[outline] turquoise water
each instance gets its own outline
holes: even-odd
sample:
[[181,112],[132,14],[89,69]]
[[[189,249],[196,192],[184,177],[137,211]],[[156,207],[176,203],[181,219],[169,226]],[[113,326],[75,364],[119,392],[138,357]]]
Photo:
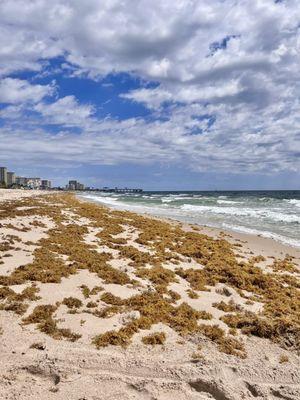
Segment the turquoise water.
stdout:
[[151,214],[157,216],[172,218],[185,222],[232,230],[245,233],[258,234],[300,248],[300,191],[274,191],[204,192],[146,192],[139,194],[123,194],[92,192],[83,192],[82,197],[119,209]]

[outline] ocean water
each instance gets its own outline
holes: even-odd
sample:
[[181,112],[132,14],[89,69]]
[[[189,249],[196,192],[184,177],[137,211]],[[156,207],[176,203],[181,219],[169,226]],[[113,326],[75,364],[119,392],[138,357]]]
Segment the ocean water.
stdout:
[[125,194],[86,192],[80,195],[87,199],[108,205],[114,208],[176,219],[185,222],[198,224],[252,234],[259,234],[265,237],[272,238],[280,242],[300,248],[300,191],[250,191],[216,192],[184,191],[186,192],[144,192],[140,194]]

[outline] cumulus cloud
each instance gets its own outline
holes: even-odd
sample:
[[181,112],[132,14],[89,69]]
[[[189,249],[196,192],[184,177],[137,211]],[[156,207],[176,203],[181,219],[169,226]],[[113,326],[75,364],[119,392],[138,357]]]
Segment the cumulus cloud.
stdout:
[[[50,2],[45,0],[1,0],[0,5],[0,77],[2,74],[0,101],[13,104],[0,112],[5,123],[0,132],[2,142],[9,136],[14,146],[29,154],[31,149],[37,149],[33,157],[63,162],[119,163],[124,161],[137,163],[150,162],[182,163],[196,170],[210,169],[253,171],[299,170],[300,149],[299,90],[300,41],[299,36],[300,4],[298,0],[275,1],[271,0],[172,0],[159,1],[135,0],[129,1],[107,0],[54,0]],[[96,110],[91,104],[81,104],[72,94],[47,103],[43,98],[52,91],[50,87],[32,84],[9,76],[17,71],[30,70],[42,75],[48,60],[58,56],[63,58],[61,73],[79,77],[83,75],[98,81],[108,74],[124,72],[137,76],[144,82],[154,81],[156,85],[147,85],[120,95],[124,100],[142,103],[151,111],[152,120],[133,118],[126,121],[97,118]],[[53,136],[42,124],[59,125],[61,130]],[[32,105],[19,106],[23,102],[32,102]],[[0,148],[0,156],[5,157],[5,150]],[[69,128],[78,128],[75,135]],[[28,117],[30,111],[37,115]]]
[[26,102],[30,101],[31,102],[36,103],[46,96],[53,94],[54,89],[54,85],[34,85],[25,80],[15,79],[8,77],[0,80],[0,102],[14,104]]
[[166,85],[169,87],[157,87],[152,89],[142,88],[133,90],[128,93],[121,94],[121,97],[138,102],[144,103],[147,107],[157,109],[164,103],[173,102],[179,102],[187,104],[200,102],[205,103],[208,101],[213,102],[218,102],[226,100],[241,94],[244,89],[237,80],[231,80],[231,81],[211,86],[204,85],[200,86],[192,85]]
[[[264,70],[269,69],[276,56],[274,52],[281,46],[289,48],[290,41],[297,32],[300,11],[297,0],[289,0],[277,4],[272,0],[222,1],[214,0],[170,1],[155,1],[150,3],[146,0],[134,0],[130,2],[122,2],[115,0],[93,0],[89,1],[55,0],[51,1],[41,0],[30,1],[22,0],[3,0],[0,5],[0,21],[4,30],[2,39],[5,44],[1,59],[4,70],[10,60],[18,66],[18,60],[36,66],[39,59],[65,54],[67,60],[91,75],[104,75],[112,71],[133,71],[148,78],[183,81],[202,80],[210,77],[221,78],[225,74],[231,74],[232,70],[243,71],[251,69]],[[228,36],[225,53],[222,46],[215,43],[222,43]],[[213,43],[215,51],[211,54]]]
[[93,106],[89,105],[80,105],[74,96],[67,96],[57,100],[56,102],[50,103],[40,103],[35,106],[34,110],[38,112],[42,115],[44,122],[51,124],[55,124],[69,126],[79,126],[83,123],[87,122],[89,118],[94,112]]
[[[82,163],[99,165],[103,164],[112,165],[127,162],[139,164],[149,164],[158,163],[167,165],[174,163],[188,167],[195,171],[230,171],[234,170],[245,173],[259,171],[269,174],[283,170],[298,171],[300,167],[299,146],[299,135],[286,135],[286,131],[292,129],[300,130],[300,123],[291,118],[295,110],[274,122],[273,126],[266,128],[264,122],[268,115],[264,109],[257,113],[254,120],[252,112],[239,110],[239,106],[232,106],[231,113],[232,117],[228,117],[228,107],[214,105],[206,106],[194,104],[174,109],[165,121],[146,121],[134,118],[122,121],[118,121],[111,119],[99,120],[89,115],[82,119],[70,123],[69,116],[62,113],[59,121],[66,126],[70,125],[77,126],[81,130],[79,134],[62,127],[55,135],[37,127],[25,130],[20,127],[16,130],[13,126],[0,129],[1,140],[8,144],[0,149],[0,156],[3,160],[16,158],[16,149],[21,146],[23,164],[27,162],[45,165],[74,165]],[[249,120],[252,120],[252,131],[249,131]],[[218,119],[213,119],[213,114],[218,114]]]

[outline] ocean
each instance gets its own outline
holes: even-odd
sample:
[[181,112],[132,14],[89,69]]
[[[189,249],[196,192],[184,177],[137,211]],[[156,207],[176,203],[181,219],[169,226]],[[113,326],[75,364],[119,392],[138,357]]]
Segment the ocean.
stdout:
[[300,191],[233,191],[211,192],[205,191],[163,192],[145,192],[138,194],[124,194],[93,192],[84,192],[80,196],[119,209],[151,214],[157,216],[172,218],[180,221],[246,233],[259,235],[276,240],[285,244],[300,248]]

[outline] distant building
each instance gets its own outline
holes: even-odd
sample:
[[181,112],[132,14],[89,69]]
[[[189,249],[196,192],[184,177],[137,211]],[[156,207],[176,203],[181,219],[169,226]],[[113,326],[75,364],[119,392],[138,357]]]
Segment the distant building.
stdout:
[[77,182],[76,180],[70,180],[67,186],[65,187],[69,190],[76,190]]
[[13,186],[16,182],[16,177],[14,172],[7,172],[7,185],[8,187]]
[[33,189],[39,189],[41,188],[46,189],[50,189],[51,187],[51,181],[49,180],[41,180],[41,178],[37,177],[31,177],[29,178],[21,176],[16,176],[14,172],[9,171],[8,172],[6,167],[0,167],[0,188],[1,186],[8,187],[21,187]]
[[24,177],[17,176],[15,179],[15,181],[16,185],[20,186],[25,187],[27,186],[28,178]]
[[31,189],[40,189],[41,185],[41,178],[37,178],[35,177],[33,178],[27,178],[27,187],[29,187]]
[[49,180],[41,180],[41,189],[43,190],[47,190],[51,189],[51,181]]
[[70,180],[68,186],[69,186],[69,190],[76,190],[76,188],[78,184],[79,183],[75,180]]
[[84,190],[85,186],[76,180],[70,180],[68,185],[65,187],[69,190]]
[[0,185],[5,186],[7,186],[7,168],[5,167],[0,167]]

